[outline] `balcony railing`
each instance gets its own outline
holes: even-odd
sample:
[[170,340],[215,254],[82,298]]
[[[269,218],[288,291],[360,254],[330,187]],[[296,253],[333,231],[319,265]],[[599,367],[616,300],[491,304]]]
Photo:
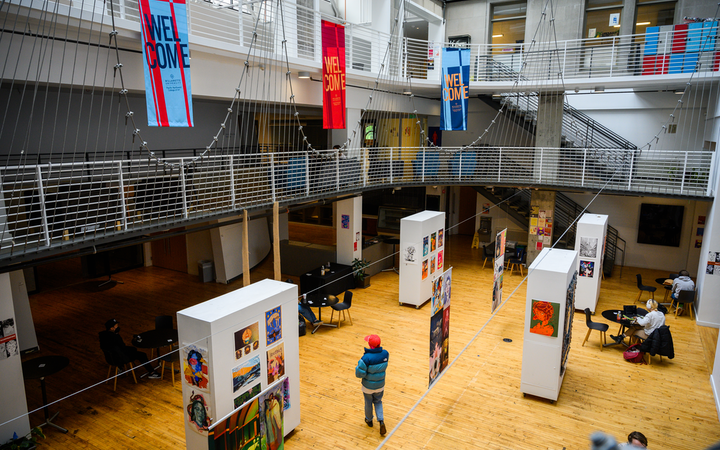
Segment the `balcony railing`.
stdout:
[[[525,82],[559,80],[560,73],[565,80],[636,76],[705,74],[717,72],[720,62],[715,55],[717,26],[702,30],[697,48],[679,49],[673,31],[653,33],[549,42],[514,44],[463,44],[471,53],[471,83],[514,82],[521,68]],[[286,37],[288,56],[292,62],[321,68],[320,20],[339,20],[293,3],[280,2],[282,10],[265,12],[259,8],[272,8],[275,2],[247,1],[218,1],[187,2],[190,39],[191,44],[246,54],[257,23],[258,34],[256,48],[269,53],[279,60],[283,60],[281,40]],[[371,25],[347,23],[346,28],[346,61],[350,75],[365,72],[375,77],[382,66],[390,35],[372,29]],[[405,38],[401,46],[403,50],[397,78],[408,76],[439,83],[442,64],[440,47],[458,45]],[[70,7],[58,9],[59,14],[77,14],[78,7],[96,13],[109,14],[112,7],[119,28],[139,32],[138,0],[114,0],[104,3],[61,0],[61,4]],[[11,0],[11,4],[19,4],[37,9],[42,4],[25,0]],[[390,63],[386,66],[394,69],[399,65]]]
[[[538,186],[664,195],[704,198],[714,196],[708,180],[713,180],[714,152],[694,151],[653,151],[638,155],[630,150],[617,149],[615,153],[627,151],[626,163],[611,172],[588,163],[594,150],[573,148],[518,148],[481,147],[464,149],[368,148],[344,152],[339,151],[264,153],[207,157],[191,165],[174,168],[143,159],[12,166],[0,168],[0,177],[4,205],[0,204],[0,260],[91,242],[100,238],[119,237],[128,232],[199,222],[249,209],[267,209],[275,202],[292,203],[391,186],[436,184]],[[190,158],[166,158],[166,162],[181,163]]]

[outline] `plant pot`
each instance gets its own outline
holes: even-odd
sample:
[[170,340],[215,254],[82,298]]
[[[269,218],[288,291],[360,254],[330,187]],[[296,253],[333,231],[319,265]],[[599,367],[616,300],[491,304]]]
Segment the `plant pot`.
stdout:
[[356,288],[362,288],[364,289],[370,286],[370,276],[366,276],[361,280],[360,280],[356,278]]

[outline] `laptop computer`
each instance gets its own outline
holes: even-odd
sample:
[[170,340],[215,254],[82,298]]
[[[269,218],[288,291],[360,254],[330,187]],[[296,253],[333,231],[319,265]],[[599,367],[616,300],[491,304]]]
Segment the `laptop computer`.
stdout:
[[632,316],[637,315],[637,306],[635,305],[624,305],[623,307],[623,311],[624,315],[628,316]]

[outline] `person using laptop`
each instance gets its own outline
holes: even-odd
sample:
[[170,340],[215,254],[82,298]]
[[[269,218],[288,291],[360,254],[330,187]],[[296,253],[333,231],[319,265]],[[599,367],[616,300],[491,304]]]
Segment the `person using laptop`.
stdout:
[[643,317],[636,317],[627,329],[624,334],[617,336],[610,336],[617,344],[622,343],[625,338],[635,335],[645,340],[654,331],[665,324],[665,316],[662,312],[658,311],[658,304],[655,300],[651,299],[647,301],[646,306],[649,312]]

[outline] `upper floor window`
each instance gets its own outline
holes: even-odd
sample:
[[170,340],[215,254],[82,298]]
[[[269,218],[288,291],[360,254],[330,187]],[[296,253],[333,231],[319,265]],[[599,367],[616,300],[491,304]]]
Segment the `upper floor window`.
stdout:
[[635,25],[634,34],[641,34],[645,33],[647,27],[670,25],[674,24],[675,9],[676,1],[669,1],[638,0],[637,11],[637,17]]
[[521,3],[500,4],[494,6],[491,27],[493,50],[493,54],[518,51],[524,42],[527,5],[526,1]]
[[584,38],[595,38],[613,36],[619,35],[622,16],[623,4],[623,0],[588,0],[586,11],[585,30]]

